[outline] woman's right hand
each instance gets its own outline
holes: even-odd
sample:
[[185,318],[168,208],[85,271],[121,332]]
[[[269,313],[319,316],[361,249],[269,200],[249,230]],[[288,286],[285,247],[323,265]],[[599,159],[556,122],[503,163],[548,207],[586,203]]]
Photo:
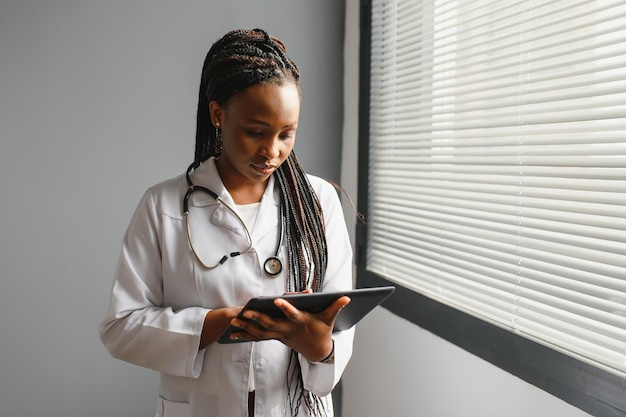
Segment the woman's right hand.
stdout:
[[209,344],[215,342],[225,330],[233,319],[241,312],[243,306],[238,306],[236,307],[229,307],[210,310],[205,316],[200,342],[199,349],[203,349]]

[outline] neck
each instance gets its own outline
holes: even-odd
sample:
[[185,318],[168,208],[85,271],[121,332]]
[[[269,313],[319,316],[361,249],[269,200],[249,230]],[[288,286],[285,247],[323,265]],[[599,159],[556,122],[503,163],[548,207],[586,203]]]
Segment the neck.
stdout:
[[255,203],[260,202],[265,190],[267,183],[263,183],[263,189],[252,189],[248,187],[236,187],[235,189],[226,187],[229,192],[235,203],[241,205]]
[[217,170],[224,185],[236,204],[248,204],[260,202],[267,186],[268,180],[260,182],[254,182],[244,177],[228,175],[221,163],[217,159],[216,164]]

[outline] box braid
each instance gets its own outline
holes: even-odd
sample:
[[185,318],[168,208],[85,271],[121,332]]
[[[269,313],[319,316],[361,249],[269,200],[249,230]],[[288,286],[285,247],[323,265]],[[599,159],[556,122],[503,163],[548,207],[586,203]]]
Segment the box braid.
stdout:
[[[216,144],[216,135],[209,114],[209,102],[215,101],[222,106],[234,95],[253,85],[274,83],[281,85],[292,82],[299,88],[300,73],[294,62],[287,57],[284,43],[260,29],[248,30],[235,30],[226,34],[211,46],[204,62],[198,100],[195,160],[197,165],[212,156],[219,159],[220,153]],[[327,249],[323,214],[320,203],[310,184],[303,168],[292,151],[288,158],[274,173],[281,195],[282,219],[284,223],[288,260],[287,291],[302,291],[309,288],[316,292],[322,291],[327,264]],[[291,350],[287,381],[290,409],[294,417],[303,401],[311,416],[324,416],[326,412],[320,398],[304,389],[297,352]]]

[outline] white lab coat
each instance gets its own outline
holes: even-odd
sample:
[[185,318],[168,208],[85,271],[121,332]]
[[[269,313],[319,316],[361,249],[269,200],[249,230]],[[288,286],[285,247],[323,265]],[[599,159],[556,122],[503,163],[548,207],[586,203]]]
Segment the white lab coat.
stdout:
[[[286,290],[286,248],[281,248],[281,257],[285,266],[277,278],[266,276],[262,267],[264,260],[275,253],[279,237],[279,191],[272,176],[262,198],[252,235],[253,251],[231,259],[213,270],[205,270],[194,257],[188,244],[182,212],[182,200],[187,188],[183,175],[152,187],[146,192],[133,216],[124,238],[107,314],[99,327],[100,337],[112,356],[162,373],[156,416],[161,417],[247,417],[248,378],[251,360],[253,365],[256,394],[256,417],[288,416],[288,396],[286,390],[289,349],[276,340],[251,343],[224,344],[214,343],[202,350],[198,348],[205,315],[210,309],[241,305],[254,296],[283,294]],[[214,264],[225,254],[247,248],[247,243],[242,225],[226,208],[207,194],[195,191],[190,200],[190,225],[192,242],[205,263]],[[313,176],[308,176],[323,208],[328,244],[328,265],[323,291],[345,290],[352,287],[352,252],[337,192],[328,182]],[[333,415],[330,393],[344,371],[352,352],[353,333],[353,329],[335,334],[335,361],[330,364],[312,363],[299,356],[305,388],[322,397],[327,406],[329,416]],[[192,174],[194,183],[211,189],[234,208],[234,202],[222,183],[213,160],[209,159]],[[299,416],[306,413],[302,407]]]

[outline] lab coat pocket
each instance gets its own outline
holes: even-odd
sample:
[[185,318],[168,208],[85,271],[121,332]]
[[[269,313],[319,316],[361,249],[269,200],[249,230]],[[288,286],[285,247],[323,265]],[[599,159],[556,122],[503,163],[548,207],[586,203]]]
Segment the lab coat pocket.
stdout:
[[159,402],[157,409],[156,417],[186,417],[190,416],[190,405],[187,403],[170,401],[160,397]]

